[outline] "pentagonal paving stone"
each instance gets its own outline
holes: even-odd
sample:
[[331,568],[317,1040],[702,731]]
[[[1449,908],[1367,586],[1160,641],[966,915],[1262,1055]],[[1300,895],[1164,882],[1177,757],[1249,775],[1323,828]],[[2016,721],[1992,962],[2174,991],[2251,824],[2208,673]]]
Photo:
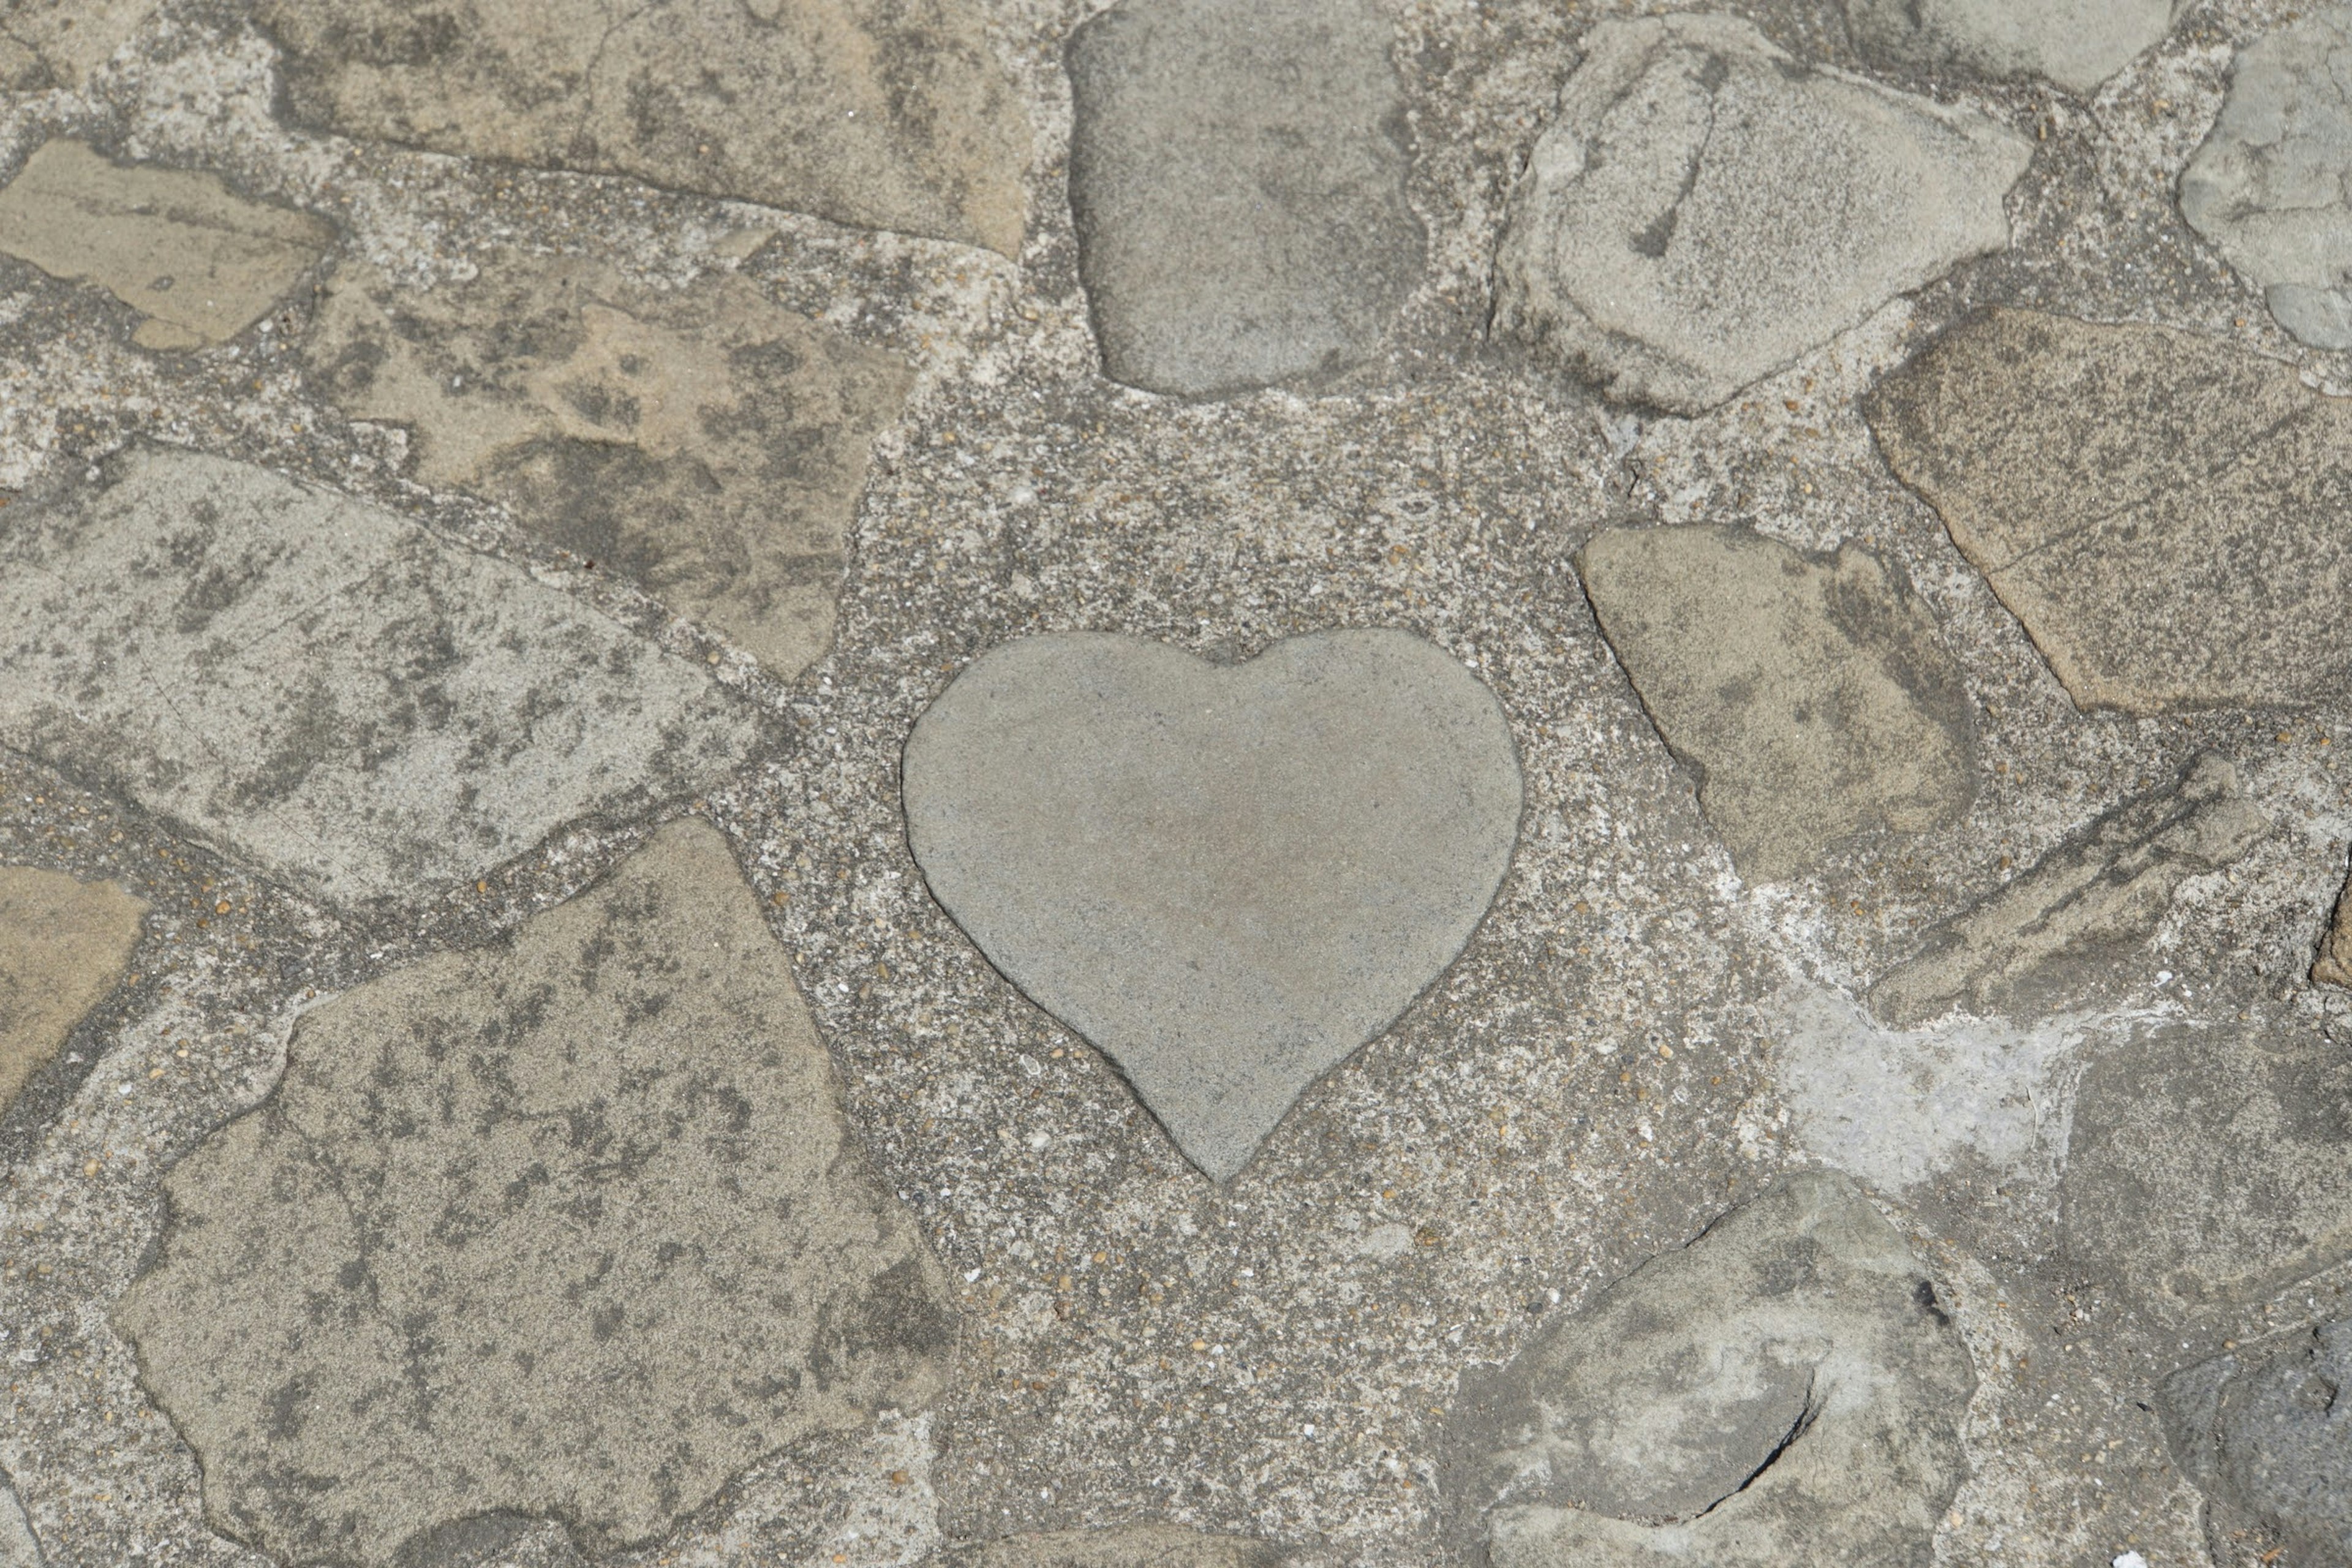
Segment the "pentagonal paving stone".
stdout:
[[1197,396],[1328,377],[1370,356],[1423,268],[1423,230],[1405,200],[1406,145],[1402,98],[1389,60],[1391,26],[1386,12],[1364,0],[1311,0],[1272,7],[1248,0],[1126,0],[1086,22],[1072,38],[1067,58],[1075,110],[1069,185],[1085,284],[1108,375],[1148,390]]
[[2183,1470],[2216,1505],[2206,1521],[2216,1563],[2231,1561],[2231,1538],[2244,1540],[2248,1524],[2279,1546],[2267,1555],[2294,1563],[2327,1563],[2352,1561],[2352,1410],[2340,1396],[2352,1377],[2352,1319],[2298,1329],[2222,1354],[2174,1373],[2163,1385],[2162,1405],[2168,1442]]
[[117,1305],[114,1320],[138,1344],[144,1382],[203,1460],[205,1514],[216,1528],[296,1563],[404,1563],[404,1546],[466,1519],[504,1512],[554,1517],[591,1552],[652,1539],[705,1504],[741,1469],[804,1436],[866,1426],[878,1406],[919,1406],[934,1391],[955,1330],[939,1269],[911,1220],[877,1183],[840,1117],[830,1063],[758,904],[717,830],[691,820],[665,828],[593,890],[535,918],[494,948],[434,957],[309,1011],[293,1034],[285,1079],[269,1101],[216,1133],[167,1178],[173,1218],[159,1261]]
[[641,178],[662,185],[813,213],[835,221],[980,244],[1013,256],[1022,244],[1030,144],[1025,109],[992,53],[977,11],[957,0],[693,0],[651,7],[614,0],[465,0],[427,11],[401,0],[262,0],[256,16],[283,49],[287,100],[298,123],[436,151]]
[[1271,1542],[1204,1531],[1171,1524],[1135,1524],[1094,1530],[1070,1530],[1010,1536],[950,1551],[945,1554],[940,1568],[1283,1568],[1292,1555]]
[[565,820],[690,791],[745,754],[754,733],[750,715],[702,669],[658,649],[518,568],[451,544],[386,511],[245,465],[174,449],[140,447],[113,460],[106,483],[69,490],[42,508],[10,508],[0,526],[0,740],[113,788],[276,875],[341,900],[388,899],[480,872],[527,849]]
[[1218,668],[1163,645],[1094,633],[1036,637],[1002,647],[966,668],[925,713],[908,742],[903,773],[910,844],[932,891],[980,948],[1024,992],[1110,1056],[1192,1163],[1218,1181],[1235,1174],[1307,1087],[1381,1031],[1459,953],[1500,885],[1517,835],[1522,792],[1513,741],[1492,695],[1455,660],[1409,633],[1359,629],[1294,637],[1244,665]]
[[604,568],[632,574],[675,608],[740,642],[779,676],[791,678],[824,652],[831,640],[844,541],[866,478],[871,437],[897,416],[912,380],[904,364],[768,302],[751,283],[730,275],[708,276],[683,290],[655,290],[587,261],[510,255],[490,260],[473,279],[408,290],[365,264],[345,263],[330,284],[303,351],[307,361],[347,414],[410,426],[420,479],[495,497],[530,527]]
[[2179,7],[2176,0],[1846,0],[1846,12],[1856,40],[1865,53],[1882,60],[1934,69],[1952,68],[1995,78],[2041,76],[2085,96],[2167,35]]
[[2284,705],[2331,700],[2352,682],[2352,541],[2338,521],[2352,500],[2352,404],[2305,388],[2293,368],[2225,342],[2151,325],[2105,326],[2003,309],[1965,321],[1883,383],[1867,407],[1873,430],[1895,473],[1934,506],[1958,546],[2017,616],[2077,704],[2141,713],[2221,704]]
[[2003,199],[2030,160],[2027,142],[1990,120],[1835,70],[1803,67],[1739,18],[1703,12],[1598,24],[1519,182],[1496,261],[1496,332],[1599,383],[1610,396],[1680,412],[1701,412],[1863,321],[1889,300],[2010,241]]
[[1584,546],[1577,561],[1601,626],[1667,743],[1700,773],[1699,801],[1746,878],[1770,881],[1809,869],[1826,852],[1869,828],[1920,832],[1958,817],[1975,794],[1973,715],[1956,665],[1942,647],[1932,618],[1898,574],[1869,551],[1850,543],[1827,559],[1810,560],[1789,546],[1737,527],[1606,531]]
[[114,883],[85,884],[65,874],[22,867],[0,867],[0,1110],[5,1110],[36,1070],[54,1055],[76,1023],[121,979],[140,936],[146,904]]
[[0,251],[22,258],[58,278],[95,283],[142,313],[132,340],[144,347],[170,350],[203,347],[226,342],[259,319],[319,259],[333,235],[329,224],[312,216],[237,196],[213,174],[111,163],[79,142],[58,139],[44,143],[0,194]]

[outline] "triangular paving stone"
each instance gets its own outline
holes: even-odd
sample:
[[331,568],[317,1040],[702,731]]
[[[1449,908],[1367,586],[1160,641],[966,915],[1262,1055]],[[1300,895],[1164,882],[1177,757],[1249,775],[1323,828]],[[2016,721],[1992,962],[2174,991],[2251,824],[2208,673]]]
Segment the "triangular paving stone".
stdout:
[[0,867],[0,1110],[4,1110],[35,1072],[54,1056],[76,1024],[121,981],[139,940],[147,905],[117,883],[84,883],[63,873],[26,867]]
[[1516,751],[1496,700],[1462,665],[1423,639],[1394,630],[1346,630],[1294,638],[1240,666],[1217,667],[1160,644],[1104,634],[1045,635],[1001,647],[964,670],[918,722],[905,752],[904,788],[911,846],[933,892],[992,962],[1025,993],[1111,1057],[1192,1162],[1218,1181],[1236,1173],[1307,1087],[1386,1027],[1458,954],[1495,894],[1511,857],[1522,800]]
[[412,1545],[469,1518],[499,1513],[554,1517],[591,1552],[650,1541],[708,1503],[736,1474],[787,1443],[868,1426],[877,1408],[920,1406],[935,1393],[955,1331],[941,1273],[911,1218],[874,1177],[841,1116],[829,1059],[754,896],[717,830],[691,819],[665,828],[601,884],[483,951],[436,956],[319,1006],[296,1026],[284,1080],[268,1101],[215,1133],[167,1177],[172,1219],[159,1261],[117,1305],[113,1321],[137,1342],[143,1383],[199,1455],[209,1522],[287,1561],[380,1567],[425,1559]]

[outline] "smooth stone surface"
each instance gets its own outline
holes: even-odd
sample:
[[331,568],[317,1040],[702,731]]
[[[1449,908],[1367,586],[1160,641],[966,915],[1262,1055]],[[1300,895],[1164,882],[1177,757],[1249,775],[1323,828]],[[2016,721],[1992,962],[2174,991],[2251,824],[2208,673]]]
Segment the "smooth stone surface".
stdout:
[[1343,630],[1288,639],[1242,666],[1217,667],[1160,644],[1101,633],[1039,636],[1003,645],[965,668],[915,725],[902,770],[910,845],[933,893],[993,964],[1026,994],[1111,1057],[1192,1163],[1217,1181],[1236,1173],[1307,1087],[1385,1028],[1461,952],[1497,889],[1516,844],[1522,790],[1514,742],[1494,697],[1461,663],[1400,630]]
[[2352,538],[2340,521],[2352,500],[2352,400],[2327,398],[2302,385],[2294,368],[2221,341],[2154,326],[2106,326],[2002,309],[1967,320],[1882,382],[1864,409],[1892,469],[1937,510],[1957,544],[2020,620],[2078,706],[2145,713],[2221,705],[2284,706],[2335,700],[2352,681]]
[[1842,1174],[1793,1173],[1717,1221],[1685,1248],[1659,1255],[1540,1334],[1507,1367],[1465,1380],[1450,1438],[1458,1452],[1450,1502],[1466,1525],[1484,1518],[1492,1568],[1817,1568],[1825,1563],[1926,1568],[1939,1519],[1969,1472],[1958,1428],[1976,1383],[1968,1351],[1925,1271],[1873,1205]]
[[2327,1043],[2162,1024],[2147,1026],[2091,1058],[2077,1089],[2063,1190],[2063,1239],[2067,1258],[2161,1309],[2178,1311],[2221,1300],[2244,1300],[2352,1253],[2352,1070]]
[[139,940],[147,904],[115,883],[85,884],[60,873],[23,867],[0,867],[0,1110],[5,1110],[36,1070],[56,1054],[77,1022],[120,982]]
[[2177,890],[2189,878],[2220,869],[2239,858],[2271,831],[2272,822],[2241,791],[2234,768],[2209,752],[2194,758],[2176,786],[2118,805],[1966,913],[1931,931],[1917,953],[1880,979],[1869,994],[1872,1011],[1897,1026],[1916,1026],[1958,1007],[1979,1015],[2028,1016],[2045,1013],[2084,995],[2113,964],[2136,952],[2161,921]]
[[271,874],[338,900],[415,897],[452,879],[476,878],[575,818],[690,793],[748,753],[752,720],[709,675],[515,567],[462,548],[380,509],[238,463],[166,447],[137,447],[113,460],[106,482],[0,514],[0,741],[134,800]]
[[44,143],[0,194],[0,249],[64,280],[94,282],[145,316],[132,336],[140,346],[162,350],[191,349],[225,342],[260,318],[317,261],[334,236],[331,226],[316,216],[237,196],[213,174],[110,163],[79,142],[58,139]]
[[1943,646],[1932,617],[1904,579],[1869,551],[1849,542],[1832,557],[1816,559],[1743,528],[1703,526],[1605,531],[1584,546],[1576,562],[1601,628],[1668,745],[1700,774],[1699,803],[1747,879],[1779,880],[1811,868],[1825,854],[1865,830],[1925,831],[1959,817],[1975,795],[1973,714],[1958,667]]
[[489,262],[474,279],[412,291],[358,261],[345,263],[330,284],[304,346],[305,361],[350,416],[409,426],[418,478],[436,486],[468,489],[502,502],[530,527],[604,569],[631,574],[674,608],[739,642],[782,679],[796,675],[830,647],[845,537],[866,479],[871,438],[898,417],[912,379],[904,363],[768,302],[748,280],[711,274],[681,290],[654,290],[581,259],[509,255]]
[[956,1331],[942,1277],[914,1222],[874,1177],[841,1118],[830,1060],[753,894],[716,829],[694,818],[667,826],[599,885],[480,952],[438,955],[319,1005],[296,1026],[284,1080],[266,1104],[218,1131],[166,1178],[172,1219],[159,1261],[116,1306],[114,1322],[138,1343],[143,1383],[203,1460],[205,1514],[214,1527],[286,1560],[392,1565],[406,1543],[462,1521],[498,1512],[554,1517],[591,1553],[652,1540],[710,1500],[736,1474],[789,1442],[865,1426],[880,1406],[919,1406],[935,1393]]
[[1072,1530],[1011,1536],[952,1550],[945,1553],[940,1568],[1281,1568],[1291,1554],[1272,1543],[1243,1537],[1216,1534],[1172,1524],[1146,1523],[1092,1530]]
[[1846,13],[1857,44],[1866,55],[1881,60],[1932,69],[1951,68],[1994,78],[2041,76],[2084,96],[2165,37],[2171,27],[2176,0],[1846,0]]
[[2267,304],[2280,325],[2306,343],[2325,349],[2352,349],[2352,7],[2315,10],[2240,50],[2221,114],[2179,180],[2179,197],[2182,216],[2241,273],[2264,289]]
[[1274,7],[1250,0],[1126,0],[1079,26],[1066,51],[1074,103],[1069,187],[1083,278],[1108,376],[1145,389],[1195,397],[1329,377],[1370,356],[1423,268],[1423,229],[1404,197],[1409,149],[1402,97],[1390,63],[1391,17],[1369,0],[1306,0]]
[[1960,262],[2009,245],[2003,198],[2029,163],[2029,144],[1993,121],[1835,70],[1801,66],[1746,21],[1715,13],[1695,13],[1597,24],[1518,184],[1496,259],[1494,331],[1599,384],[1610,397],[1685,414],[1704,411],[1862,321],[1895,297],[1934,280]]
[[[2291,1562],[2322,1563],[2352,1561],[2352,1407],[2341,1399],[2342,1389],[2352,1381],[2352,1319],[2305,1328],[2177,1372],[2164,1383],[2160,1406],[2168,1445],[2185,1474],[2227,1511],[2251,1516],[2257,1526],[2282,1538]],[[2228,1561],[2221,1539],[2235,1521],[2213,1517],[2207,1521],[2218,1562]]]
[[406,0],[259,0],[255,16],[281,47],[287,100],[297,124],[436,151],[642,179],[659,185],[812,213],[836,222],[979,244],[1014,257],[1023,242],[1031,137],[1024,105],[990,47],[980,12],[956,0],[684,0],[652,7],[617,0],[460,0],[423,11]]
[[0,4],[0,84],[13,91],[81,90],[92,75],[156,13],[155,0],[14,0]]

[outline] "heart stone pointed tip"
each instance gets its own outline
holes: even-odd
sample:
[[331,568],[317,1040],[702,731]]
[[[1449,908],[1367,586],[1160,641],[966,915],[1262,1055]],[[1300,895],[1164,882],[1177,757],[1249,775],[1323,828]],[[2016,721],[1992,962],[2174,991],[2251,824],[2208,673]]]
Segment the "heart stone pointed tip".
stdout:
[[1105,634],[1045,635],[1000,647],[965,669],[915,726],[905,753],[904,789],[911,847],[935,896],[1008,980],[1111,1057],[1189,1160],[1215,1181],[1236,1174],[1307,1087],[1387,1027],[1461,951],[1498,889],[1515,843],[1523,795],[1515,748],[1498,704],[1475,675],[1430,643],[1400,630],[1345,630],[1292,638],[1246,664],[1220,668],[1159,643]]

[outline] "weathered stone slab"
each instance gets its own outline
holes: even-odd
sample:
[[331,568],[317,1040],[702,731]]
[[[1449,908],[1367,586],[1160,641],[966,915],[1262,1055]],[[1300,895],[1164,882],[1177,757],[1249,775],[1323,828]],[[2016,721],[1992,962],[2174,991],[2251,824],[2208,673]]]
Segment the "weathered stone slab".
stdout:
[[[2339,1397],[2352,1375],[2352,1321],[2339,1321],[2297,1331],[2183,1369],[2165,1382],[2160,1403],[2168,1441],[2183,1472],[2222,1508],[2280,1537],[2291,1562],[2317,1563],[2352,1561],[2352,1412]],[[2223,1559],[2221,1519],[2208,1519],[2208,1531],[2216,1540],[2215,1562]]]
[[1522,800],[1515,747],[1495,698],[1461,665],[1427,642],[1398,630],[1346,630],[1292,638],[1240,666],[1219,668],[1162,645],[1103,634],[1047,635],[1010,643],[969,666],[923,715],[908,742],[902,772],[910,844],[933,893],[990,960],[1023,991],[1111,1057],[1192,1163],[1218,1181],[1236,1173],[1307,1087],[1387,1026],[1455,958],[1486,910],[1511,858]]
[[2084,96],[2167,35],[2173,20],[2176,0],[1846,0],[1846,13],[1858,46],[1874,58],[1933,69],[1950,68],[1994,78],[2041,76]]
[[2113,810],[1973,909],[1931,931],[1917,954],[1884,976],[1870,992],[1871,1009],[1887,1022],[1907,1027],[1959,1007],[1979,1014],[2016,1015],[2046,1012],[2083,994],[2106,968],[2132,952],[2153,933],[2182,881],[2232,863],[2268,833],[2272,824],[2241,791],[2233,767],[2210,752],[2194,759],[2175,788],[2135,799]]
[[1576,560],[1601,626],[1667,743],[1700,774],[1699,801],[1746,878],[1767,881],[1800,874],[1841,843],[1867,829],[1920,832],[1958,818],[1974,797],[1974,721],[1958,669],[1908,584],[1871,552],[1849,542],[1832,557],[1816,560],[1743,528],[1707,526],[1607,531],[1589,542]]
[[872,437],[895,419],[912,381],[904,364],[768,302],[748,280],[712,275],[680,291],[656,291],[580,259],[510,255],[488,263],[472,281],[404,289],[364,264],[347,263],[331,282],[304,349],[307,363],[351,416],[409,426],[421,479],[496,498],[531,528],[600,565],[634,575],[676,609],[735,639],[782,678],[795,676],[830,646],[845,537],[864,484]]
[[1305,0],[1273,7],[1250,0],[1126,0],[1084,23],[1067,47],[1074,110],[1069,186],[1082,273],[1108,375],[1148,390],[1194,396],[1327,378],[1371,355],[1423,269],[1424,231],[1404,197],[1409,153],[1402,97],[1389,60],[1391,21],[1369,0]]
[[426,10],[404,0],[261,0],[255,15],[281,47],[288,103],[297,123],[435,151],[643,179],[656,184],[811,213],[838,222],[980,244],[1014,257],[1022,244],[1031,140],[1024,106],[991,49],[979,11],[956,0],[684,0],[652,7],[617,0],[458,0]]
[[1214,1534],[1177,1525],[1147,1523],[1093,1530],[1077,1530],[1015,1535],[959,1548],[946,1553],[942,1568],[1282,1568],[1291,1555],[1273,1543],[1247,1538]]
[[108,482],[0,514],[0,740],[132,799],[273,874],[341,900],[411,896],[510,859],[565,821],[695,790],[741,757],[755,733],[749,715],[705,673],[514,567],[454,545],[388,512],[241,464],[164,447],[137,447],[115,460]]
[[1885,381],[1865,405],[1870,423],[1895,473],[1936,508],[1957,544],[2020,620],[2078,706],[2144,713],[2214,705],[2289,705],[2336,699],[2352,679],[2352,537],[2340,523],[2352,497],[2352,403],[2305,388],[2294,369],[2227,342],[2149,325],[2104,326],[2021,311],[1994,310],[1963,322]]
[[53,89],[77,92],[157,10],[156,0],[0,0],[0,84],[18,92]]
[[591,1552],[650,1541],[709,1501],[733,1476],[788,1442],[868,1425],[877,1407],[919,1405],[934,1394],[955,1330],[940,1271],[913,1222],[871,1175],[840,1115],[828,1058],[752,893],[716,830],[693,820],[666,827],[598,888],[531,921],[499,947],[433,958],[319,1006],[296,1027],[284,1081],[268,1102],[215,1133],[166,1178],[173,1217],[160,1260],[117,1305],[114,1321],[137,1342],[145,1384],[202,1458],[208,1522],[286,1561],[393,1564],[405,1545],[466,1519],[498,1512],[554,1517]]
[[1802,67],[1743,19],[1701,13],[1599,23],[1587,36],[1587,58],[1570,80],[1517,186],[1496,258],[1495,331],[1600,384],[1611,397],[1685,413],[1702,412],[1864,320],[1889,300],[2010,241],[2002,199],[2029,163],[2028,143],[1978,112],[1939,105],[1832,68]]
[[120,982],[140,937],[146,904],[113,883],[83,884],[68,875],[23,867],[0,867],[0,1110],[12,1101],[36,1069],[53,1057],[77,1022]]
[[1449,1437],[1456,1451],[1450,1503],[1465,1527],[1486,1523],[1486,1559],[1497,1568],[1804,1568],[1836,1563],[1926,1568],[1939,1519],[1969,1471],[1958,1428],[1976,1382],[1968,1352],[1927,1277],[1896,1233],[1845,1177],[1824,1172],[1793,1174],[1718,1221],[1685,1249],[1655,1257],[1570,1316],[1548,1327],[1505,1369],[1466,1380]]
[[0,195],[0,249],[62,279],[94,282],[143,314],[132,341],[154,350],[191,349],[226,342],[257,320],[317,261],[332,237],[331,227],[316,216],[240,197],[212,174],[112,163],[78,142],[58,139],[38,148]]
[[2179,181],[2182,216],[2242,273],[2263,289],[2271,312],[2283,327],[2307,344],[2335,350],[2352,348],[2352,7],[2315,10],[2239,51],[2220,117]]

